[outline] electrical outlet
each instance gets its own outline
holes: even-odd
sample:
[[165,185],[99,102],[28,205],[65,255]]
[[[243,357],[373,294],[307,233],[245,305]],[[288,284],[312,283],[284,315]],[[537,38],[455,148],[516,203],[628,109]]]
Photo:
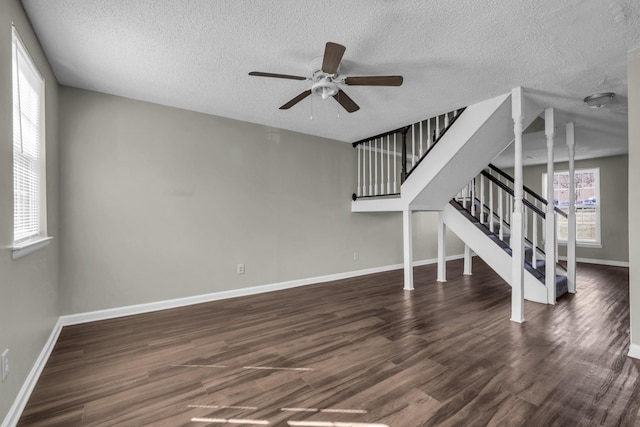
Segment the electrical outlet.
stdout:
[[359,254],[358,252],[354,252],[353,255],[353,260],[358,260],[359,258]]
[[240,275],[245,273],[245,265],[243,264],[237,264],[237,274]]
[[6,381],[5,380],[9,374],[9,350],[5,349],[2,353],[0,357],[1,359],[1,367],[2,381]]

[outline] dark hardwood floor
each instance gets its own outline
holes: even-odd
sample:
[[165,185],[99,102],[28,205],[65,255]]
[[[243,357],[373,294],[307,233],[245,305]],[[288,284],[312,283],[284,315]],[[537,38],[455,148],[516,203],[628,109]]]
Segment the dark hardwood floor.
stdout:
[[640,362],[627,357],[629,334],[628,269],[580,264],[578,270],[578,295],[564,295],[555,307],[526,302],[524,325],[510,322],[510,287],[476,257],[473,276],[462,276],[462,261],[449,262],[448,283],[437,284],[435,266],[416,267],[416,291],[403,292],[401,270],[288,290],[64,328],[21,419],[19,426],[200,426],[241,425],[362,427],[452,425],[601,426],[640,425]]

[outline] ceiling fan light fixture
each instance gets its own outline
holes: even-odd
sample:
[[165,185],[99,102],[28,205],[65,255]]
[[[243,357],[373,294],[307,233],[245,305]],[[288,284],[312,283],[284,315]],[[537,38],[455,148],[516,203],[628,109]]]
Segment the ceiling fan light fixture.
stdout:
[[319,96],[324,100],[337,94],[338,93],[338,89],[337,85],[327,78],[323,78],[312,86],[311,90],[312,94]]
[[606,105],[612,101],[616,94],[612,92],[608,92],[604,93],[599,93],[593,94],[584,98],[584,102],[591,108],[600,108],[605,105]]

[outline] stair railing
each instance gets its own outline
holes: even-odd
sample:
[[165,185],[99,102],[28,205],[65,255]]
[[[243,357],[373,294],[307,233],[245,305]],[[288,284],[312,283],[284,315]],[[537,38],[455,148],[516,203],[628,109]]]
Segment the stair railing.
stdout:
[[[523,203],[528,203],[537,207],[540,211],[545,212],[548,204],[547,200],[526,186],[523,186],[524,190]],[[509,187],[513,192],[514,178],[509,175],[505,172],[490,163],[485,171],[485,172],[494,177]],[[568,215],[567,213],[556,206],[554,206],[554,212],[566,219]],[[555,262],[558,263],[558,250],[557,233],[553,237],[556,249],[555,251],[556,257]],[[541,231],[542,240],[544,241],[546,237],[545,234],[545,227]]]
[[351,199],[390,196],[398,196],[400,192],[400,186],[425,157],[436,145],[464,111],[462,108],[397,129],[378,135],[358,141],[352,144],[357,150],[357,188]]

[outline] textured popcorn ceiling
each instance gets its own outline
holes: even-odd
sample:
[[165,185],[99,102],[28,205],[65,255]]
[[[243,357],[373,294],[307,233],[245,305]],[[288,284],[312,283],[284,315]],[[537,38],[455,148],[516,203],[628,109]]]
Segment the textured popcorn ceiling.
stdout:
[[[513,87],[524,86],[544,104],[558,108],[560,121],[575,120],[578,157],[627,152],[626,51],[640,46],[640,2],[636,0],[466,0],[452,1],[356,0],[340,1],[266,0],[22,0],[25,8],[61,84],[257,123],[350,142],[510,91]],[[349,115],[334,101],[310,97],[286,112],[277,108],[310,86],[309,82],[247,76],[252,70],[310,76],[310,61],[321,55],[327,40],[347,46],[341,70],[346,75],[402,74],[405,79],[402,87],[348,87],[344,89],[362,108]],[[600,91],[612,91],[619,95],[607,109],[590,110],[581,102],[585,96]],[[534,133],[525,140],[525,148],[533,159],[544,145],[544,137]]]

